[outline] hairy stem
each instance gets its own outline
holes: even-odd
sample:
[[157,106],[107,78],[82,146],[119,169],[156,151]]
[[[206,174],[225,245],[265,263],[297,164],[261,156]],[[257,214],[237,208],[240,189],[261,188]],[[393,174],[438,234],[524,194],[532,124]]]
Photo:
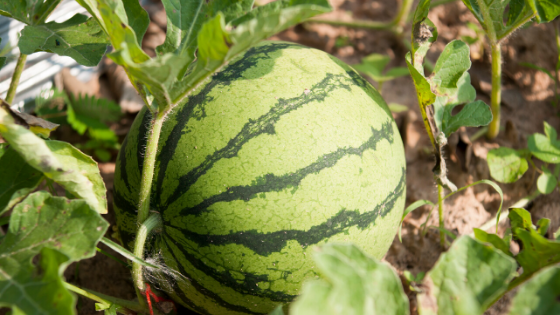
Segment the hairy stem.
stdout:
[[117,298],[109,296],[96,292],[92,290],[80,288],[64,281],[64,286],[69,290],[73,292],[105,305],[105,306],[109,307],[113,304],[117,305],[117,311],[122,314],[131,315],[136,314],[137,312],[145,310],[140,304],[133,301]]
[[[161,226],[161,219],[160,215],[156,213],[147,218],[139,227],[136,236],[134,248],[134,255],[140,259],[144,259],[144,249],[146,240],[151,231]],[[144,292],[146,288],[144,281],[143,272],[143,267],[140,263],[133,262],[133,266],[132,273],[135,286],[140,292]],[[143,298],[139,300],[143,300]]]
[[440,236],[440,244],[442,248],[445,248],[445,235],[443,231],[444,227],[444,220],[443,213],[444,201],[445,193],[442,185],[439,184],[437,185],[438,189],[438,208],[439,222],[440,232],[439,230]]
[[27,56],[28,55],[22,54],[21,53],[17,61],[16,67],[12,76],[12,78],[7,94],[5,101],[10,104],[12,103],[14,98],[16,94],[16,91],[26,62]]
[[501,44],[497,43],[491,46],[492,52],[491,51],[492,61],[492,81],[491,104],[491,109],[493,117],[492,121],[488,127],[487,138],[492,139],[496,138],[499,133],[500,121],[501,115],[500,111],[501,95],[501,80],[502,64],[501,48]]

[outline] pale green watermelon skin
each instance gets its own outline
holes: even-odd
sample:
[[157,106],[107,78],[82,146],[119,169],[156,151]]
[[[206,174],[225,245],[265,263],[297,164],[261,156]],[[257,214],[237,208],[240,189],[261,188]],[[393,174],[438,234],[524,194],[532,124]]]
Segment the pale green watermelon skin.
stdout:
[[[316,246],[328,242],[353,242],[378,260],[385,254],[393,239],[403,212],[405,199],[405,160],[402,141],[390,112],[378,92],[350,67],[325,52],[286,42],[263,42],[226,66],[173,111],[166,120],[161,134],[151,197],[151,209],[161,213],[164,224],[163,231],[151,239],[147,255],[160,254],[166,265],[180,272],[187,279],[167,282],[173,287],[170,294],[176,301],[201,314],[266,314],[279,304],[292,301],[298,294],[303,281],[320,277],[311,258]],[[145,144],[150,116],[144,109],[136,119],[119,153],[115,175],[114,203],[120,235],[126,247],[132,248],[136,226],[136,212]]]

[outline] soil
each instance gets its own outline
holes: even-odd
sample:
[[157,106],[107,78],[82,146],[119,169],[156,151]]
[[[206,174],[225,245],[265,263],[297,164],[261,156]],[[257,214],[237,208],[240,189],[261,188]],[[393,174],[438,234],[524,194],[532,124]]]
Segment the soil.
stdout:
[[[553,106],[554,81],[544,74],[521,66],[520,62],[532,63],[552,71],[558,58],[554,38],[554,22],[519,30],[503,43],[503,80],[502,125],[504,129],[496,140],[489,142],[482,136],[471,144],[468,138],[477,132],[477,128],[468,128],[450,139],[450,143],[445,150],[450,180],[460,187],[482,179],[490,179],[486,158],[488,150],[502,146],[519,149],[526,147],[528,135],[543,131],[543,120],[560,130],[560,120],[558,107]],[[414,85],[408,76],[384,83],[381,92],[387,103],[395,103],[407,106],[409,110],[394,115],[405,142],[407,166],[407,205],[422,198],[437,202],[437,192],[431,171],[435,162],[418,107]],[[362,58],[372,53],[388,54],[393,59],[388,67],[405,66],[404,57],[407,50],[398,37],[387,31],[366,30],[320,24],[307,23],[298,25],[279,34],[271,39],[291,41],[326,51],[350,64],[359,63]],[[430,270],[444,249],[440,247],[438,230],[429,227],[437,225],[437,208],[428,220],[430,208],[426,206],[415,211],[404,220],[401,244],[397,236],[384,259],[401,275],[406,269],[414,274]],[[453,196],[445,201],[444,222],[447,229],[458,235],[468,234],[495,216],[500,204],[500,196],[489,185],[477,185]],[[122,298],[131,299],[135,297],[129,269],[99,253],[92,259],[84,260],[77,266],[68,268],[66,275],[68,281],[96,291]],[[448,42],[466,35],[475,36],[474,32],[466,26],[467,22],[478,23],[460,0],[431,9],[429,17],[437,27],[440,36],[428,56],[433,62]],[[350,18],[387,22],[398,11],[395,0],[330,0],[335,10],[323,18],[346,20]],[[479,99],[490,104],[490,73],[489,46],[474,45],[471,52],[473,63],[470,73]],[[526,207],[532,214],[535,221],[544,217],[552,220],[550,231],[555,231],[560,225],[560,195],[556,189],[552,194],[537,198]],[[161,4],[153,0],[146,5],[153,22],[143,43],[145,50],[153,55],[154,48],[164,41],[165,15]],[[513,184],[499,184],[504,193],[504,208],[535,191],[537,174],[531,167],[521,180]],[[111,224],[115,222],[112,210],[112,182],[115,163],[109,162],[98,164],[108,189],[109,213],[105,217]],[[514,291],[494,305],[485,314],[506,314]],[[112,127],[124,136],[135,115],[128,114]],[[97,314],[93,302],[80,297],[79,314]],[[104,96],[116,98],[107,85],[111,80],[102,76],[99,80]],[[415,293],[409,291],[411,314],[417,314]],[[59,136],[69,141],[68,131],[61,130]],[[100,243],[100,249],[112,251]],[[408,28],[405,32],[407,39],[410,33]],[[107,237],[113,234],[110,228]]]

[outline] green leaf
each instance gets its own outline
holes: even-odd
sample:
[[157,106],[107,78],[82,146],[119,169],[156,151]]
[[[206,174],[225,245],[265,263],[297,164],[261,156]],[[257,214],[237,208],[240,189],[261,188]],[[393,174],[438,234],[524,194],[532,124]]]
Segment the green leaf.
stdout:
[[519,151],[505,147],[500,147],[500,148],[489,150],[487,157],[487,161],[490,171],[490,175],[496,180],[502,183],[513,183],[523,176],[523,175],[528,169],[528,162]]
[[560,163],[560,142],[557,138],[556,131],[548,123],[544,122],[544,128],[546,135],[541,134],[537,133],[529,136],[528,141],[528,147],[532,154],[543,161],[547,163],[551,163],[556,164]]
[[418,297],[419,314],[482,314],[494,299],[507,289],[507,285],[514,275],[516,265],[514,260],[492,246],[485,245],[467,236],[463,236],[454,242],[449,251],[441,255],[438,261],[432,270],[428,272],[423,282],[425,290]]
[[[95,246],[108,228],[108,223],[83,200],[70,200],[60,197],[54,197],[44,191],[32,194],[14,208],[11,218],[8,232],[0,244],[0,305],[17,306],[24,314],[73,314],[74,298],[62,285],[62,272],[72,262],[91,257],[95,254]],[[41,268],[37,269],[32,262],[32,258],[41,253]]]
[[511,306],[509,314],[514,315],[539,315],[560,314],[560,303],[558,299],[560,295],[560,267],[554,266],[542,270],[526,283],[522,285],[513,300]]
[[492,114],[488,105],[480,100],[467,104],[464,107],[459,113],[453,116],[450,116],[451,111],[447,110],[444,114],[443,127],[443,131],[445,135],[449,135],[463,126],[470,127],[475,127],[488,125],[492,120]]
[[[77,0],[78,3],[87,9],[90,14],[94,17],[108,36],[112,45],[116,51],[126,49],[131,59],[135,63],[141,63],[150,59],[148,55],[142,51],[140,43],[142,38],[136,32],[142,33],[143,24],[147,21],[142,17],[145,12],[142,8],[138,9],[138,1],[132,0],[126,0],[127,4],[134,6],[128,9],[130,13],[134,12],[138,14],[138,19],[128,17],[127,12],[122,1],[114,0]],[[129,20],[134,23],[129,24]],[[132,28],[134,25],[137,29]]]
[[372,54],[362,59],[362,63],[353,66],[356,70],[370,77],[377,82],[383,82],[395,79],[396,78],[410,74],[407,68],[399,67],[389,69],[384,75],[383,73],[386,66],[390,62],[390,57],[385,55],[377,54]]
[[[197,39],[199,31],[206,18],[207,10],[207,2],[203,0],[190,1],[168,0],[162,0],[167,16],[167,29],[165,42],[156,48],[158,55],[162,55],[177,51],[178,55],[189,57],[185,63],[187,65],[191,63],[195,57],[195,52],[197,45]],[[178,79],[182,78],[186,70],[186,65],[179,73],[177,77]]]
[[528,229],[526,230],[532,229],[533,226],[530,213],[526,210],[522,208],[511,208],[508,217],[510,221],[511,228],[517,228]]
[[[273,35],[312,16],[330,11],[331,7],[326,0],[282,0],[269,3],[249,12],[245,15],[230,22],[226,30],[225,20],[223,14],[219,14],[205,22],[200,31],[198,38],[198,48],[197,61],[193,69],[183,80],[176,82],[170,92],[173,103],[179,102],[194,88],[212,74],[219,70],[222,66],[260,41]],[[230,32],[229,28],[233,28]]]
[[[95,161],[67,143],[55,141],[45,141],[35,135],[30,131],[21,126],[13,124],[3,124],[0,118],[0,133],[29,165],[42,172],[46,177],[51,179],[59,184],[74,195],[85,200],[96,210],[101,213],[107,213],[106,190]],[[2,114],[3,109],[0,109],[0,114]],[[85,175],[81,173],[85,171]]]
[[20,0],[16,1],[12,0],[0,0],[0,14],[13,18],[29,25],[42,24],[61,1],[62,0]]
[[436,205],[431,202],[432,201],[426,200],[417,200],[417,201],[409,205],[405,210],[400,221],[398,231],[398,235],[399,241],[403,242],[402,241],[401,234],[401,229],[404,219],[408,214],[417,209],[425,205],[431,205],[432,207]]
[[226,24],[227,23],[244,15],[250,11],[254,4],[254,0],[211,0],[208,4],[208,16],[212,17],[216,16],[220,11],[224,16]]
[[[504,29],[505,27],[503,22],[505,9],[509,1],[499,0],[463,0],[463,2],[475,16],[486,31],[487,33],[490,26],[493,29],[495,33],[498,33]],[[485,21],[482,11],[481,6],[487,9],[490,16],[491,21]]]
[[143,38],[148,28],[150,21],[149,14],[141,7],[140,1],[136,0],[122,0],[123,5],[127,20],[126,24],[130,26],[134,32],[136,36],[137,42],[141,47]]
[[546,167],[543,167],[543,172],[539,177],[537,181],[537,188],[540,193],[545,194],[549,194],[556,188],[557,184],[558,184],[557,179]]
[[411,61],[409,61],[423,77],[424,75],[423,62],[426,55],[433,42],[437,41],[438,34],[435,25],[427,18],[430,7],[431,0],[421,0],[416,9],[413,18],[412,29]]
[[327,244],[322,246],[315,256],[316,263],[322,273],[330,282],[319,280],[304,284],[301,295],[291,306],[290,315],[311,315],[316,314],[320,315],[339,314],[351,315],[372,314],[409,314],[409,305],[408,300],[402,289],[401,283],[393,270],[387,264],[379,262],[364,253],[354,245],[348,244]]
[[22,200],[36,188],[43,179],[43,174],[39,171],[32,167],[23,160],[17,152],[10,148],[8,148],[4,154],[0,158],[0,188],[0,215],[11,208]]
[[22,31],[18,45],[22,53],[27,54],[31,54],[37,51],[53,52],[59,55],[68,56],[85,66],[95,66],[99,63],[107,48],[108,40],[102,29],[95,20],[84,15],[76,14],[70,19],[62,23],[51,22],[49,23],[31,26],[26,26]]
[[545,236],[548,231],[549,225],[550,227],[551,220],[547,218],[541,218],[537,223],[538,228],[537,231],[540,235]]
[[411,54],[407,52],[406,59],[407,65],[415,86],[419,103],[424,108],[432,104],[436,101],[436,95],[432,92],[430,84],[424,76],[413,66],[410,58]]
[[507,26],[513,25],[520,17],[523,17],[524,13],[527,9],[528,7],[525,0],[511,0],[509,4],[509,8],[507,22]]
[[76,98],[70,94],[66,99],[67,107],[67,121],[78,133],[83,134],[87,129],[92,139],[102,140],[114,143],[118,141],[116,134],[105,124],[101,121],[116,121],[122,114],[119,105],[111,101],[104,99],[99,99],[93,96],[84,95],[80,95]]
[[536,18],[539,23],[551,22],[558,16],[560,15],[560,2],[552,0],[526,0],[531,8],[536,14]]
[[513,236],[521,241],[523,248],[516,257],[517,261],[523,268],[523,273],[511,284],[522,282],[532,276],[536,272],[546,267],[560,262],[560,242],[555,240],[548,240],[532,228],[524,229],[520,227],[512,228]]
[[455,40],[447,44],[436,63],[431,80],[441,94],[440,88],[457,88],[457,83],[463,75],[471,66],[469,45],[459,40]]
[[510,252],[509,247],[509,243],[495,234],[491,234],[477,228],[473,229],[475,236],[475,238],[480,241],[483,242],[492,244],[496,249],[498,249],[507,255],[511,257],[514,255]]

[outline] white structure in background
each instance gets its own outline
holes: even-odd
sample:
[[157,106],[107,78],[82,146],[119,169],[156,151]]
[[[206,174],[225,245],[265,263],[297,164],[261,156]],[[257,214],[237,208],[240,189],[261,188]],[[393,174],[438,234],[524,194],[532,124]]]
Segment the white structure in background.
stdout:
[[[53,78],[64,67],[70,68],[71,74],[77,77],[80,81],[87,82],[97,70],[97,67],[85,67],[80,65],[70,57],[57,55],[52,53],[38,52],[28,56],[25,70],[22,74],[21,78],[13,104],[16,109],[22,109],[24,101],[35,98],[43,90],[53,87]],[[13,19],[2,16],[0,16],[0,28],[1,46],[11,45],[12,49],[7,55],[11,61],[4,66],[0,71],[0,97],[5,99],[10,83],[12,74],[14,70],[19,53],[17,44],[20,33],[25,24]],[[89,13],[74,0],[63,0],[46,21],[62,22],[79,13],[84,14],[89,16]]]

